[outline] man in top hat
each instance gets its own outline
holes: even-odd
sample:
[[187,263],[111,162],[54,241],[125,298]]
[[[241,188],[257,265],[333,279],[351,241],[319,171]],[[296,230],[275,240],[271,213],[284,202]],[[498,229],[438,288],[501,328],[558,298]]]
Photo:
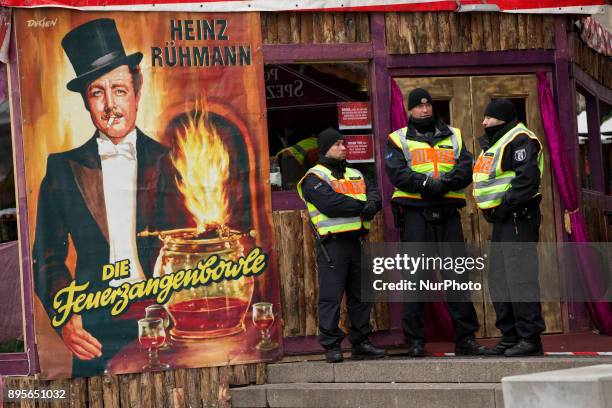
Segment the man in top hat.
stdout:
[[[400,230],[400,241],[411,242],[414,246],[420,243],[456,243],[449,245],[437,244],[437,248],[428,248],[425,244],[421,250],[426,251],[434,249],[438,256],[465,256],[464,239],[459,210],[466,205],[464,189],[471,183],[473,157],[463,142],[460,130],[449,126],[433,113],[432,96],[425,89],[417,88],[411,91],[408,98],[409,122],[407,127],[395,131],[389,135],[385,156],[386,172],[395,189],[391,200],[396,223]],[[476,342],[474,334],[479,328],[477,317],[469,292],[457,291],[451,295],[447,293],[447,302],[455,333],[455,355],[482,355],[485,348]],[[411,298],[405,300],[402,324],[410,357],[421,357],[425,355],[425,320],[424,303]],[[444,279],[459,281],[467,279],[467,274],[458,274],[443,268]]]
[[[63,38],[62,45],[77,75],[66,85],[69,90],[80,93],[96,130],[94,134],[85,144],[69,151],[48,155],[46,174],[40,186],[34,250],[35,290],[50,318],[54,316],[53,301],[57,292],[75,280],[77,284],[90,283],[88,291],[95,291],[151,277],[160,246],[157,238],[137,238],[137,231],[159,230],[184,226],[184,208],[174,179],[175,173],[166,148],[139,130],[135,125],[143,80],[139,65],[143,53],[126,54],[114,20],[110,19],[95,19],[75,28]],[[74,316],[57,331],[73,356],[73,376],[99,375],[105,368],[108,361],[126,343],[138,337],[136,320],[110,316],[109,310],[92,310]],[[129,259],[129,276],[102,282],[102,266]],[[66,266],[69,237],[76,250],[77,259],[74,277]]]
[[352,359],[380,358],[384,356],[384,350],[374,347],[368,339],[371,329],[369,322],[372,304],[361,300],[361,239],[369,230],[370,222],[382,206],[380,197],[376,189],[368,183],[362,174],[356,169],[347,167],[346,158],[346,148],[341,134],[335,129],[329,128],[318,134],[319,162],[307,172],[298,184],[298,193],[306,204],[317,239],[317,261],[319,281],[319,342],[325,350],[327,363],[341,362],[343,358],[340,345],[345,335],[339,328],[340,306],[343,295],[346,291],[348,312],[351,325],[349,339],[352,345]]
[[489,288],[496,315],[496,327],[502,332],[502,338],[496,346],[486,350],[486,355],[525,356],[544,354],[539,335],[546,329],[539,300],[538,259],[537,246],[541,216],[539,207],[541,199],[540,186],[544,163],[542,145],[534,133],[518,120],[514,104],[508,99],[497,99],[489,103],[485,110],[483,124],[485,132],[479,140],[482,150],[474,168],[473,180],[474,196],[477,205],[488,222],[493,224],[492,245],[489,268]]

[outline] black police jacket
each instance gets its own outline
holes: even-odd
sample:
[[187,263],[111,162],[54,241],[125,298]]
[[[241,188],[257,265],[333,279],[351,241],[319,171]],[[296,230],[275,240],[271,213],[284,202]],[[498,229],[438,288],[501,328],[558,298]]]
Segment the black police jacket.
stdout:
[[[302,192],[305,200],[313,204],[322,213],[331,218],[360,216],[366,202],[364,202],[334,191],[332,187],[318,177],[312,174],[307,174],[302,184]],[[380,195],[373,183],[364,177],[366,186],[367,201],[373,201],[379,211],[382,207],[382,203]],[[333,161],[331,165],[331,167],[329,161],[323,163],[318,162],[333,171]],[[366,231],[359,231],[360,235]],[[346,235],[351,233],[342,233]]]
[[[503,154],[501,166],[503,171],[513,170],[516,174],[510,183],[511,187],[506,193],[500,207],[504,207],[503,210],[514,211],[528,207],[537,206],[541,200],[541,196],[537,194],[539,190],[541,180],[541,176],[538,164],[538,155],[540,151],[540,144],[524,134],[515,137],[509,144]],[[510,130],[518,124],[516,120],[509,123],[491,136],[485,134],[478,139],[478,141],[483,151],[486,150]]]
[[[390,181],[398,189],[412,193],[422,193],[424,188],[423,184],[427,178],[426,174],[415,172],[409,167],[402,151],[389,139],[385,152],[385,168]],[[473,155],[468,151],[463,143],[459,158],[457,158],[453,170],[441,177],[441,181],[452,191],[459,191],[468,186],[472,181]],[[451,135],[452,131],[442,120],[436,117],[435,128],[435,133],[422,134],[409,122],[407,129],[407,139],[428,143],[432,146]],[[417,200],[406,198],[396,198],[392,201],[397,204],[416,207],[449,207],[460,208],[465,206],[465,199],[441,197],[434,200]]]

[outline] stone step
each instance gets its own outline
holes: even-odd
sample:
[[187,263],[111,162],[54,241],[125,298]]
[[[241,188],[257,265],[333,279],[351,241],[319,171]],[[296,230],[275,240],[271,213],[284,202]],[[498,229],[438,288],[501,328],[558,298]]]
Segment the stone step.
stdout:
[[445,383],[292,383],[290,384],[271,384],[230,389],[232,407],[287,407],[324,407],[329,408],[342,407],[426,408],[503,408],[503,400],[500,383],[469,383],[463,384]]
[[281,363],[268,365],[268,384],[295,383],[458,383],[499,383],[503,377],[601,364],[612,364],[612,357],[605,357],[530,357],[526,358],[484,357],[440,357],[413,359],[392,357],[378,360],[362,361],[354,361],[346,360],[342,363],[330,364],[320,361],[313,361],[294,363]]
[[515,376],[504,378],[502,382],[503,392],[507,408],[544,408],[548,407],[563,408],[612,408],[612,364],[602,364],[593,366]]

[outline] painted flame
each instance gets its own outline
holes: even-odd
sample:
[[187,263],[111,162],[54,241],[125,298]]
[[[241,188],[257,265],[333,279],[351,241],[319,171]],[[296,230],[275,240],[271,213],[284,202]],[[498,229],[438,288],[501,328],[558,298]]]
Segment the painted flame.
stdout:
[[195,219],[198,233],[204,232],[208,225],[222,225],[227,223],[228,206],[225,188],[229,175],[229,156],[214,126],[210,123],[204,102],[197,102],[194,109],[189,113],[186,124],[176,131],[176,145],[172,157],[172,161],[180,176],[177,181],[178,187],[184,197],[186,206]]

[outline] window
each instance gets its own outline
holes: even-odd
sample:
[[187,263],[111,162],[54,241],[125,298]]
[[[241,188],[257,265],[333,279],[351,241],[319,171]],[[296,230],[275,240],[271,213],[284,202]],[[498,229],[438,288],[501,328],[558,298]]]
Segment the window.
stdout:
[[[329,127],[340,128],[345,138],[349,151],[356,151],[352,146],[365,146],[373,150],[374,141],[372,137],[371,120],[347,128],[339,122],[340,103],[356,103],[347,107],[352,112],[371,111],[369,103],[368,63],[321,63],[317,64],[294,64],[290,65],[272,64],[264,66],[266,95],[272,189],[276,191],[288,191],[296,189],[297,184],[309,168],[317,163],[319,153],[315,135]],[[375,168],[372,157],[362,157],[352,156],[347,159],[352,167],[359,169],[370,180],[375,180]]]
[[583,189],[592,189],[592,182],[589,155],[588,124],[586,106],[586,98],[582,93],[578,92],[576,94],[576,107],[578,130],[579,155],[580,175],[581,184]]
[[6,69],[4,65],[0,70],[0,266],[0,309],[2,313],[0,317],[0,353],[24,352],[23,338],[23,306],[20,274],[17,225],[15,183],[13,160],[10,116],[6,74]]
[[612,159],[612,105],[606,103],[600,100],[599,106],[600,118],[600,127],[601,141],[603,165],[603,174],[605,186],[605,191],[608,195],[612,194],[612,169],[611,165]]

